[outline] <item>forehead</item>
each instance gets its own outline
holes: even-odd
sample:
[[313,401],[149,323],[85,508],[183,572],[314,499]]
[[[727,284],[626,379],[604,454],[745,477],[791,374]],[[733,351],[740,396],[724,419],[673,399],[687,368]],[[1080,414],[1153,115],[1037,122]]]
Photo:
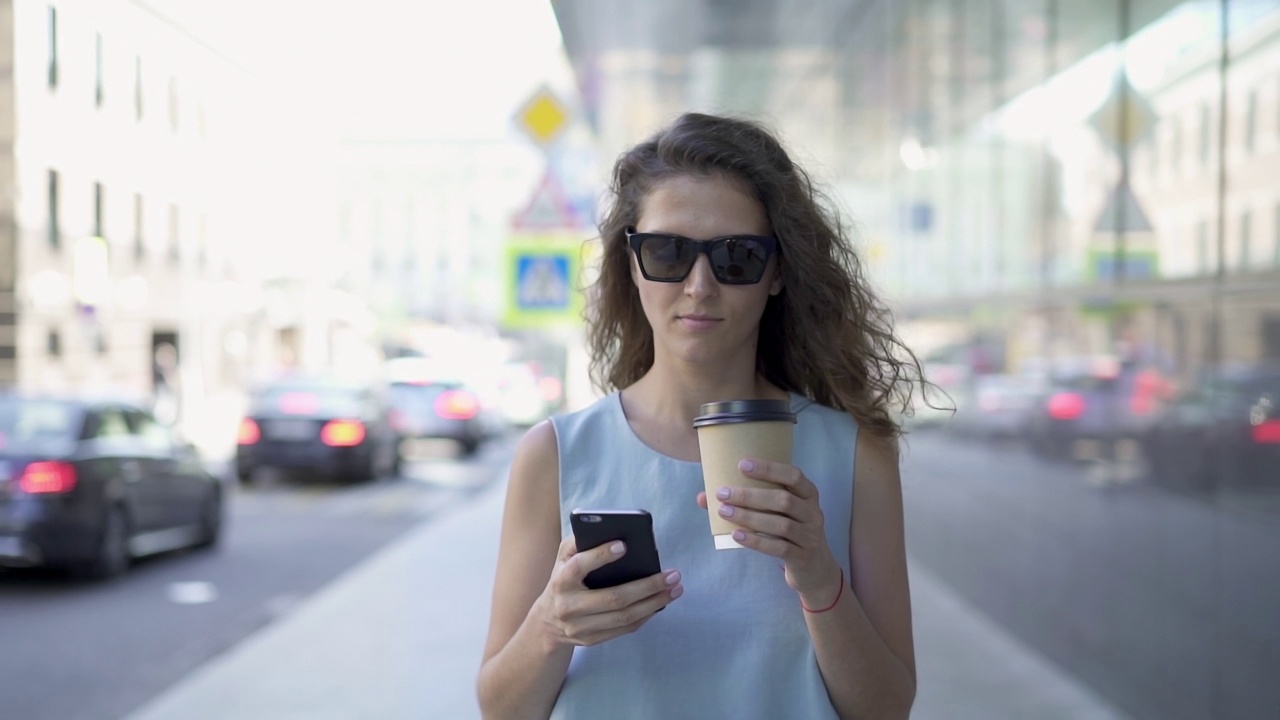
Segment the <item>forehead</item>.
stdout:
[[656,183],[644,199],[636,229],[643,232],[669,232],[693,238],[708,238],[733,234],[747,234],[766,235],[771,231],[764,207],[750,192],[744,183],[722,175],[704,176],[679,175]]

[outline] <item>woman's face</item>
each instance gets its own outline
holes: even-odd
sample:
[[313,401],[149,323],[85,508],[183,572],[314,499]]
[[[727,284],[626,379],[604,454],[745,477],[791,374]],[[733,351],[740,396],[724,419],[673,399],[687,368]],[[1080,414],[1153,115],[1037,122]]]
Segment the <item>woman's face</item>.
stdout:
[[[665,283],[645,280],[631,252],[631,273],[654,336],[655,352],[692,364],[717,364],[746,353],[754,359],[760,319],[770,295],[775,295],[783,289],[776,256],[771,258],[760,282],[749,285],[722,285],[714,278],[707,255],[700,253],[689,275],[681,282]],[[697,240],[705,240],[730,235],[768,235],[772,233],[763,205],[736,182],[721,176],[678,176],[657,183],[644,200],[636,231],[670,233]]]

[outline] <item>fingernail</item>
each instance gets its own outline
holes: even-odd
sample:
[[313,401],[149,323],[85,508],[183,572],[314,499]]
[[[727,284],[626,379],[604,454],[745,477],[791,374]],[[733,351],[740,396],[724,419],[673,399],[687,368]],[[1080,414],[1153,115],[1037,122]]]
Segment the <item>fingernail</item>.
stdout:
[[682,595],[684,591],[683,586],[678,585],[670,590],[670,595],[673,600],[678,598]]
[[717,498],[721,500],[729,500],[732,491],[728,488],[720,488],[716,494]]
[[667,585],[674,585],[679,582],[681,577],[679,571],[672,571],[665,576],[665,581]]
[[734,515],[735,511],[733,507],[728,505],[721,505],[719,509],[719,514],[725,517],[731,517]]
[[741,530],[735,530],[732,535],[735,541],[741,542],[746,539],[746,533]]
[[739,464],[739,469],[744,472],[750,472],[754,471],[755,467],[755,463],[753,461],[743,459]]
[[622,542],[614,542],[610,547],[610,552],[616,555],[622,555],[625,551],[625,544]]

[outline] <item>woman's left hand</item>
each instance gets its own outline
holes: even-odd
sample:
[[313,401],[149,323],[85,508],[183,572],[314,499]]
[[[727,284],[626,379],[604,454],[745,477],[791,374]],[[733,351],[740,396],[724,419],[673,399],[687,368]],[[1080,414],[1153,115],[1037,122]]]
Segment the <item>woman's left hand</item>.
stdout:
[[[818,488],[796,467],[789,464],[748,458],[738,465],[745,476],[779,485],[777,489],[733,487],[720,489],[721,515],[742,529],[734,531],[734,539],[745,547],[782,559],[784,563],[786,581],[803,599],[816,601],[837,596],[840,570],[826,538]],[[698,493],[697,503],[707,509],[706,493]]]

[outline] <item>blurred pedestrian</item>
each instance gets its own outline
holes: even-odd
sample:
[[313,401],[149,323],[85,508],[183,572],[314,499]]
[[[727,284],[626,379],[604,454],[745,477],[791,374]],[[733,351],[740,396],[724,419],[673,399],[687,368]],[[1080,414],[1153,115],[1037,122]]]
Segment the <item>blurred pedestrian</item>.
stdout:
[[[522,439],[511,469],[488,638],[477,688],[484,717],[627,718],[907,718],[916,688],[894,409],[908,403],[920,366],[893,333],[887,310],[870,288],[841,221],[771,133],[751,122],[691,113],[622,156],[613,170],[612,206],[600,227],[604,256],[588,319],[593,378],[609,395],[584,410],[537,425]],[[796,415],[794,465],[742,458],[743,475],[778,483],[773,490],[734,489],[723,499],[742,549],[716,551],[710,536],[694,420],[702,403],[730,399],[788,399]],[[649,509],[660,553],[670,570],[612,589],[586,590],[585,574],[618,558],[605,546],[578,553],[567,523],[570,509],[577,506]]]
[[177,349],[172,343],[162,342],[157,345],[154,352],[152,369],[153,385],[153,414],[160,422],[171,426],[177,423],[181,410],[179,366]]

